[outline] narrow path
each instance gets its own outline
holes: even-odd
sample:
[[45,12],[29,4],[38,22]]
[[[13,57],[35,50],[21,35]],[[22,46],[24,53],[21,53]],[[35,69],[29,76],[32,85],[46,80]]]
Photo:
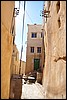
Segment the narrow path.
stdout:
[[23,84],[22,89],[22,94],[21,99],[45,99],[44,93],[45,94],[43,91],[43,89],[42,85],[38,84],[40,83],[34,82],[36,83],[27,84],[29,83]]

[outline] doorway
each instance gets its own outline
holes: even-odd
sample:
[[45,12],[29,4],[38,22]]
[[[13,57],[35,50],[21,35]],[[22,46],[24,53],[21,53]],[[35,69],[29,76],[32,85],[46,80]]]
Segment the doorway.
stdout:
[[36,70],[39,69],[40,63],[40,59],[34,59],[34,70],[38,71]]

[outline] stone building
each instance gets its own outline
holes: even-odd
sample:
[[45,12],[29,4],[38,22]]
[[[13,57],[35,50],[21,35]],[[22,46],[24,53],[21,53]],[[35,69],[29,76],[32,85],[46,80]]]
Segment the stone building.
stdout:
[[41,69],[42,72],[43,69],[44,58],[43,49],[44,49],[43,46],[43,38],[42,29],[42,25],[36,25],[38,24],[30,25],[28,23],[28,27],[27,40],[27,44],[26,57],[26,65],[25,74],[31,72],[35,70],[38,71],[36,70]]
[[66,1],[45,1],[44,5],[43,14],[43,29],[45,40],[44,38],[45,52],[45,64],[43,72],[43,78],[42,83],[44,88],[45,94],[45,98],[57,99],[66,98]]
[[[10,84],[10,71],[11,59],[13,47],[13,40],[14,36],[13,38],[14,25],[15,27],[14,22],[15,22],[13,16],[14,7],[15,3],[14,1],[1,1],[1,99],[9,99]],[[13,24],[12,21],[12,17],[13,19]]]
[[26,62],[25,61],[21,61],[21,68],[20,72],[21,76],[23,74],[25,74]]
[[16,46],[16,44],[13,45],[13,50],[11,63],[11,76],[14,74],[19,74],[19,65],[20,67],[19,60],[19,52]]

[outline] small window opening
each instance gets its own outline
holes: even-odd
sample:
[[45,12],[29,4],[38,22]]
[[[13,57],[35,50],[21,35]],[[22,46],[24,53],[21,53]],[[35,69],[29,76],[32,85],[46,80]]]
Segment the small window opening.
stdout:
[[32,33],[31,37],[34,38],[38,37],[37,36],[37,33]]
[[31,47],[31,53],[34,53],[34,47]]
[[60,8],[60,1],[58,1],[56,6],[57,10],[57,14],[59,12]]
[[58,27],[60,28],[61,27],[61,23],[60,18],[59,16],[58,23]]
[[41,53],[41,47],[37,47],[37,53]]

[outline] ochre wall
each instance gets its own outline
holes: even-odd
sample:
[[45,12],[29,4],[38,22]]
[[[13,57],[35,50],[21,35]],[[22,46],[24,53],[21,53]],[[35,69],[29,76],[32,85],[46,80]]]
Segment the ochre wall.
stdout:
[[26,62],[25,61],[21,61],[21,69],[20,74],[22,74],[20,75],[25,74]]
[[19,74],[19,68],[20,64],[19,61],[19,52],[17,48],[16,44],[14,44],[13,47],[12,60],[11,64],[11,68],[12,72],[10,73],[15,74]]
[[14,1],[1,1],[1,99],[9,99],[10,84],[10,68],[11,60],[13,45],[13,37],[10,32],[11,24],[13,13],[14,5]]
[[[43,85],[46,97],[47,98],[61,98],[59,99],[63,98],[66,98],[66,59],[65,61],[63,57],[66,57],[66,1],[60,1],[60,9],[58,13],[57,14],[57,10],[56,5],[58,1],[51,1],[51,4],[49,9],[50,13],[50,15],[48,16],[50,16],[47,20],[47,24],[46,22],[44,27],[46,31],[45,38],[45,64],[43,72]],[[61,24],[60,29],[58,26],[58,20],[60,16],[60,20]],[[45,7],[48,11],[48,5],[46,5],[47,3],[45,5],[47,6]],[[50,1],[45,1],[48,2]]]

